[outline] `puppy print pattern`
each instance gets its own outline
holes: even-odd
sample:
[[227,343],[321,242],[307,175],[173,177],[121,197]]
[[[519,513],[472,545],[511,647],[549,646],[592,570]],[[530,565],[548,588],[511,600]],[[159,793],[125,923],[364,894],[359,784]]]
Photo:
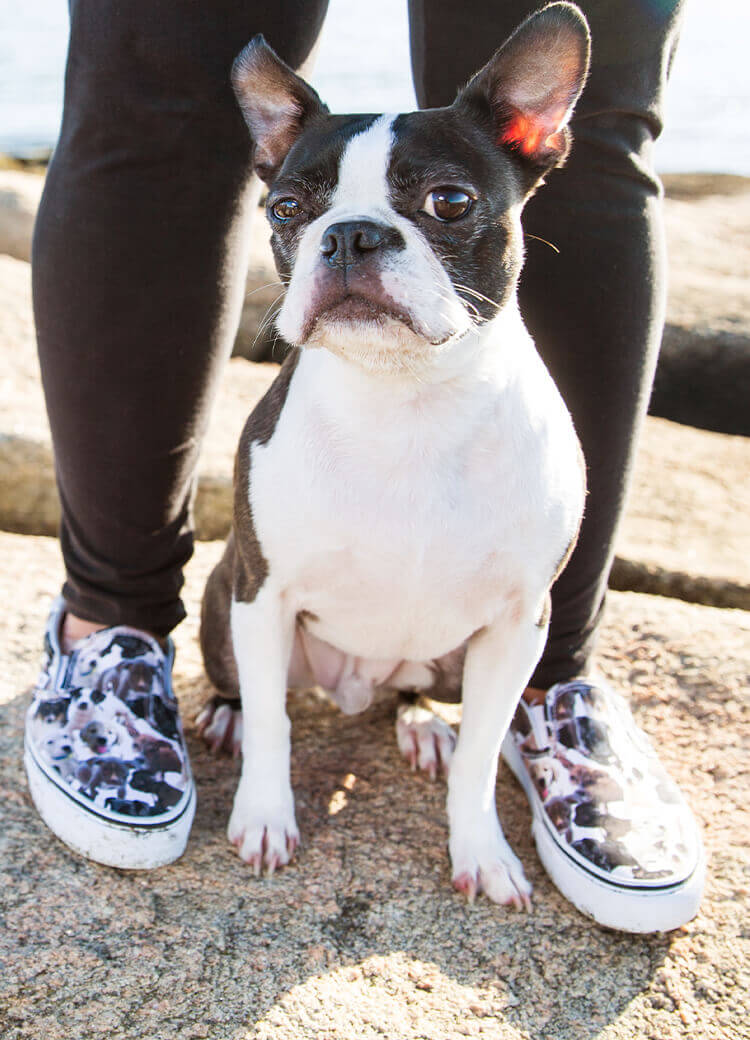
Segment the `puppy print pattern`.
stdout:
[[46,633],[41,673],[27,719],[27,737],[32,753],[45,772],[77,800],[106,816],[139,817],[154,823],[177,806],[189,785],[190,777],[176,701],[170,685],[170,663],[156,640],[132,629],[119,627],[106,629],[87,638],[69,657],[58,652],[51,632]]
[[691,873],[697,858],[695,830],[690,812],[673,780],[668,776],[644,734],[637,727],[624,701],[611,691],[582,680],[553,685],[544,704],[532,706],[520,701],[510,731],[544,809],[545,821],[559,844],[591,872],[619,883],[660,886],[678,883]]

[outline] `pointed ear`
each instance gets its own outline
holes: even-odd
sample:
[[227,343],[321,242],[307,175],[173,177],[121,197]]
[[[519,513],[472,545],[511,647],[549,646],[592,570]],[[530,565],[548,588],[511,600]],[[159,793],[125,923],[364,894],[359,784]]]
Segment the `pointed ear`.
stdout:
[[232,85],[244,117],[255,143],[254,164],[257,173],[266,183],[270,183],[306,122],[311,116],[329,111],[314,90],[285,63],[279,58],[261,35],[256,35],[234,61],[231,74]]
[[552,3],[529,17],[458,94],[455,104],[491,113],[496,144],[507,147],[522,160],[537,181],[551,168],[563,162],[569,149],[570,137],[567,124],[584,84],[589,67],[590,37],[587,23],[580,9],[572,3]]

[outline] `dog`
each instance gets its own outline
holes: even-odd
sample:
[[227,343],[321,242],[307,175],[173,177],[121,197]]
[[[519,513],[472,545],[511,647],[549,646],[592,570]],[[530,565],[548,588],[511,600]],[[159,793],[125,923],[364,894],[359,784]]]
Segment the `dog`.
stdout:
[[[257,36],[233,64],[232,82],[254,143],[254,168],[266,185],[274,258],[287,291],[275,324],[293,350],[245,425],[236,458],[234,524],[222,559],[208,580],[202,608],[201,641],[208,675],[226,699],[217,710],[208,704],[198,723],[214,746],[242,745],[242,769],[227,832],[243,861],[269,873],[289,862],[299,842],[290,777],[290,725],[284,705],[288,686],[320,685],[347,712],[362,711],[380,689],[463,700],[458,742],[447,725],[406,703],[399,711],[399,742],[412,762],[434,773],[438,758],[448,774],[447,808],[453,885],[471,899],[481,890],[496,903],[528,906],[531,889],[498,821],[494,782],[502,738],[546,641],[550,588],[577,538],[585,496],[584,468],[572,421],[520,318],[515,292],[522,261],[521,209],[548,172],[563,161],[570,145],[569,119],[588,72],[589,34],[583,14],[571,3],[552,3],[526,20],[447,107],[394,116],[331,115],[314,91]],[[242,726],[229,702],[240,694]]]

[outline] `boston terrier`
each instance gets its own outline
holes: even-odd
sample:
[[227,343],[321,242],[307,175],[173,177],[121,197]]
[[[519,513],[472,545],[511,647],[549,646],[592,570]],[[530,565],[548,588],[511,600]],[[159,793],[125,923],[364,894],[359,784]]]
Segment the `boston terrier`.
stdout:
[[[276,264],[287,289],[276,325],[293,350],[245,425],[236,457],[234,523],[223,558],[210,576],[203,601],[201,640],[207,672],[223,695],[203,709],[198,726],[213,745],[241,746],[242,770],[227,835],[257,874],[287,864],[299,842],[290,774],[290,724],[285,708],[287,688],[319,685],[347,712],[362,712],[379,689],[411,694],[399,710],[398,742],[414,766],[448,773],[447,805],[453,885],[472,899],[480,890],[497,903],[528,907],[530,887],[502,832],[494,801],[500,744],[546,641],[550,586],[565,563],[577,536],[585,495],[581,450],[568,412],[520,318],[515,292],[523,257],[521,210],[546,173],[563,162],[571,142],[567,124],[588,72],[589,34],[584,17],[572,3],[552,3],[527,19],[447,107],[397,115],[331,115],[314,90],[256,36],[233,64],[232,82],[255,146],[253,167],[268,186],[267,209]],[[463,700],[459,737],[413,698]],[[230,701],[240,696],[241,719]]]

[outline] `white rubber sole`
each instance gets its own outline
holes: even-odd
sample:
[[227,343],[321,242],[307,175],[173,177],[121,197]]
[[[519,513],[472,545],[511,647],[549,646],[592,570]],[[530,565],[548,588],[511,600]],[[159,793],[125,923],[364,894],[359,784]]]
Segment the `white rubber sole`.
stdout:
[[605,927],[633,933],[649,933],[672,930],[691,920],[698,911],[705,882],[706,860],[702,842],[697,864],[691,875],[680,884],[667,887],[633,888],[601,879],[576,862],[560,845],[550,831],[545,815],[521,756],[509,733],[503,744],[502,753],[507,764],[527,794],[533,812],[532,831],[539,857],[551,880],[562,894],[580,911]]
[[87,858],[103,865],[126,869],[151,869],[171,863],[180,857],[185,849],[195,812],[196,800],[194,787],[191,783],[181,808],[168,823],[149,824],[138,818],[121,823],[109,820],[88,809],[50,780],[35,760],[29,749],[25,747],[24,760],[31,796],[39,814],[49,829],[69,847]]

